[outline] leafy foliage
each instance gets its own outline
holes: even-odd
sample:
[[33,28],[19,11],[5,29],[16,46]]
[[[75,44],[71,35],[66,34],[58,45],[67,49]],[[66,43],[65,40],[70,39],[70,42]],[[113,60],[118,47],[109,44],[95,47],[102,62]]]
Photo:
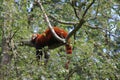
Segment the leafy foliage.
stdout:
[[[34,80],[65,80],[63,79],[70,80],[105,80],[119,80],[120,78],[120,48],[120,41],[119,37],[120,33],[120,18],[119,11],[120,7],[119,4],[119,0],[109,0],[111,1],[103,0],[95,0],[94,4],[90,7],[84,18],[86,22],[85,23],[74,35],[71,39],[71,43],[73,46],[73,54],[71,60],[70,67],[67,71],[64,67],[64,63],[65,64],[67,59],[66,56],[63,46],[53,50],[50,50],[51,56],[47,66],[44,65],[44,60],[41,61],[39,66],[37,61],[36,60],[35,53],[35,49],[27,46],[19,46],[18,44],[21,40],[26,39],[30,39],[31,34],[35,32],[41,33],[46,29],[48,25],[47,25],[44,17],[42,12],[39,7],[35,4],[33,4],[33,0],[28,0],[28,2],[25,0],[18,0],[18,2],[16,2],[12,0],[6,1],[1,0],[0,3],[0,14],[1,12],[0,19],[0,35],[0,48],[0,52],[3,52],[2,51],[1,46],[2,48],[2,40],[3,36],[6,36],[10,34],[8,33],[15,34],[12,38],[16,46],[16,47],[13,51],[9,52],[9,53],[13,54],[11,62],[7,65],[6,65],[1,69],[0,67],[0,72],[5,74],[4,75],[3,79],[6,80],[27,80],[25,79]],[[74,22],[79,22],[87,7],[92,1],[93,0],[43,0],[42,2],[47,14],[51,15],[57,19],[58,20]],[[57,21],[52,19],[53,18],[49,18],[52,25],[56,25],[65,29],[69,31],[69,27],[71,29],[76,27],[77,23],[72,25],[70,25],[62,24]],[[30,5],[33,5],[32,10],[28,13],[27,9],[31,8]],[[30,14],[31,15],[35,15],[33,17],[29,19]],[[2,58],[2,54],[0,53],[0,58]],[[30,25],[28,22],[30,19]],[[4,27],[4,25],[6,26],[8,27]],[[75,4],[72,3],[74,2]]]

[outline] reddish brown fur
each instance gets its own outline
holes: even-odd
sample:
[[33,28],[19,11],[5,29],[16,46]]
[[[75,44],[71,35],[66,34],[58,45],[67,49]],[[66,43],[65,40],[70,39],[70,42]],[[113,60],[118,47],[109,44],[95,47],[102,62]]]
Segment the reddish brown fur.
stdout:
[[[59,47],[60,43],[62,46],[63,43],[59,41],[55,38],[50,30],[51,29],[47,29],[46,31],[41,34],[37,34],[36,38],[34,39],[32,39],[32,43],[35,45],[36,49],[40,49],[46,46],[48,46],[50,49],[51,47],[54,48],[54,46],[57,47]],[[64,38],[68,35],[68,34],[65,30],[58,27],[53,27],[54,30],[59,37]],[[72,47],[70,45],[70,41],[68,41],[68,44],[65,44],[66,49],[66,53],[68,54],[72,54]]]

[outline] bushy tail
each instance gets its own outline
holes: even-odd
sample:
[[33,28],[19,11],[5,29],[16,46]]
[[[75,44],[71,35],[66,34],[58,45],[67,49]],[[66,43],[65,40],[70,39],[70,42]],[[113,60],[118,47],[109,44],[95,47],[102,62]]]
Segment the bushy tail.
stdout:
[[66,49],[66,53],[68,54],[72,54],[72,48],[70,44],[67,44],[65,45]]

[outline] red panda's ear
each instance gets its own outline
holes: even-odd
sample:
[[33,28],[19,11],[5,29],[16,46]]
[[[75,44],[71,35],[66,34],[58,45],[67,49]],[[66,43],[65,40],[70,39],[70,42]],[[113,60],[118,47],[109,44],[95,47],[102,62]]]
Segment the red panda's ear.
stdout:
[[33,34],[32,36],[32,40],[34,40],[37,36],[37,34]]

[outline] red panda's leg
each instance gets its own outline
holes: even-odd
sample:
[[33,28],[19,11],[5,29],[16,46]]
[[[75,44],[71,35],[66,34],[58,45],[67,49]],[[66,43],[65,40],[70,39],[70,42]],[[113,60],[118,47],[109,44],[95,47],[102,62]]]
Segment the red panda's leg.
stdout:
[[45,65],[47,64],[50,57],[50,55],[49,51],[44,51],[44,55],[45,63],[44,61]]
[[43,53],[42,50],[38,49],[36,49],[36,56],[38,63],[41,59],[42,61],[42,57]]

